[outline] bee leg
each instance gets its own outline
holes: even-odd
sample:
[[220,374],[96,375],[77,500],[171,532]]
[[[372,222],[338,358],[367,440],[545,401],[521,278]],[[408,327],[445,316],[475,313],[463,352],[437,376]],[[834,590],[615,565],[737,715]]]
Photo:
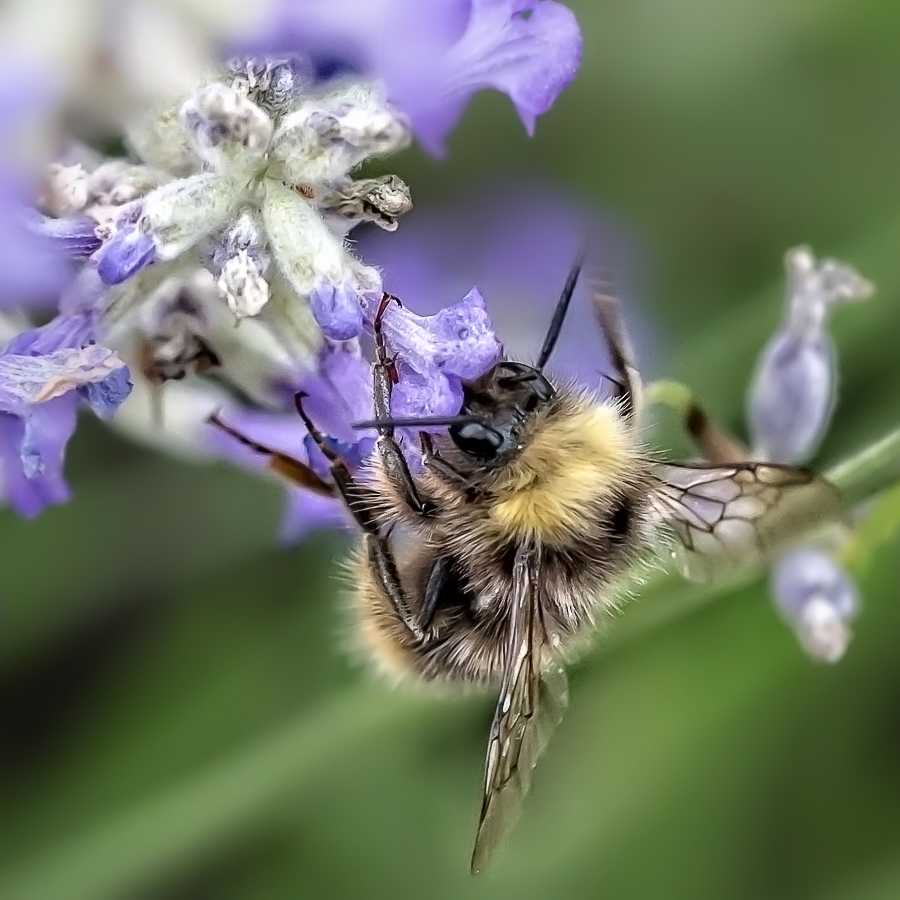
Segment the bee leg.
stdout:
[[725,464],[746,461],[748,457],[747,450],[714,423],[692,396],[684,409],[684,426],[690,438],[706,460],[716,464]]
[[334,481],[333,489],[343,500],[346,507],[361,529],[368,534],[379,535],[379,528],[371,509],[370,490],[356,482],[347,463],[334,449],[316,427],[304,409],[303,401],[307,395],[299,391],[295,396],[295,404],[297,411],[309,434],[329,464],[331,475]]
[[370,569],[374,574],[382,591],[392,606],[397,615],[415,640],[423,644],[428,641],[427,623],[422,623],[412,610],[401,583],[395,560],[387,539],[376,534],[370,533],[366,537],[366,547]]
[[620,304],[615,294],[614,288],[606,278],[595,276],[592,280],[592,301],[595,318],[607,344],[614,370],[614,376],[608,379],[614,386],[613,398],[618,401],[623,419],[634,425],[640,412],[642,396],[642,381],[634,360],[633,350],[621,315]]
[[450,582],[452,571],[452,565],[450,559],[444,556],[439,556],[434,560],[426,583],[423,603],[419,615],[419,624],[422,629],[428,629],[430,626],[445,590]]
[[269,457],[269,468],[293,483],[324,496],[335,497],[335,486],[327,483],[306,464],[290,456],[274,450],[251,439],[222,421],[216,413],[208,417],[208,422],[256,452]]
[[[411,510],[424,518],[433,515],[435,506],[421,498],[402,451],[395,439],[393,426],[378,427],[378,447],[384,466],[384,470]],[[392,389],[398,378],[394,359],[388,355],[382,327],[383,316],[391,301],[400,302],[392,295],[384,293],[373,323],[376,354],[376,362],[373,369],[373,386],[375,417],[379,419],[390,418]]]

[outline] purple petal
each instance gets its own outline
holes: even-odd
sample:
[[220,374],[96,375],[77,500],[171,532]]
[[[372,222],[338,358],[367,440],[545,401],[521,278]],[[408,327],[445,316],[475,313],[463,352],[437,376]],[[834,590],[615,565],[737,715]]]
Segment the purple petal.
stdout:
[[78,394],[85,399],[97,416],[103,419],[110,419],[131,392],[133,387],[127,366],[116,369],[105,379],[99,382],[86,384],[77,388]]
[[359,442],[365,434],[351,429],[352,422],[373,418],[373,380],[371,364],[356,351],[345,346],[326,344],[320,352],[316,373],[305,377],[298,387],[308,395],[305,401],[305,408],[311,418],[322,432],[344,443]]
[[126,226],[119,229],[110,239],[105,242],[95,255],[98,275],[106,285],[114,285],[123,282],[154,261],[156,257],[156,245],[152,236],[142,232],[135,226]]
[[0,172],[0,305],[9,306],[50,299],[61,290],[72,277],[72,268],[58,241],[49,240],[28,224],[29,215],[25,212],[28,192],[24,184],[11,184],[12,177]]
[[87,259],[100,247],[102,242],[96,233],[97,225],[95,221],[87,217],[63,218],[56,219],[38,215],[30,219],[29,226],[37,235],[47,239],[48,244],[55,248],[66,257],[73,259]]
[[[383,317],[383,328],[389,347],[411,368],[422,375],[436,370],[447,376],[468,379],[477,377],[489,369],[500,356],[502,349],[493,331],[481,293],[473,287],[458,304],[444,308],[433,316],[419,316],[406,307],[390,306]],[[370,318],[380,305],[371,300],[366,307]]]
[[456,414],[461,408],[463,397],[462,385],[459,378],[446,376],[436,369],[423,373],[411,369],[399,360],[397,364],[400,378],[392,393],[392,413],[396,416],[447,416]]
[[844,619],[850,620],[859,609],[856,589],[846,572],[831,555],[813,548],[800,548],[784,556],[774,568],[772,576],[772,587],[777,606],[789,619],[796,620],[804,606],[812,596],[818,595],[824,597]]
[[48,505],[66,503],[71,494],[62,472],[66,444],[74,431],[76,423],[76,397],[71,394],[43,404],[26,422],[16,416],[0,413],[0,467],[3,489],[12,507],[20,514],[30,518],[36,516]]
[[4,353],[14,355],[43,356],[64,348],[80,348],[95,340],[95,318],[92,309],[79,312],[59,315],[45,325],[25,331],[13,338],[5,348]]
[[483,88],[497,88],[509,96],[530,133],[537,115],[546,112],[577,71],[581,54],[581,35],[572,11],[553,0],[384,0],[334,0],[326,4],[299,4],[290,0],[282,0],[277,4],[267,33],[252,39],[258,49],[274,51],[301,51],[338,60],[341,64],[375,75],[386,83],[389,98],[412,117],[415,133],[429,151],[440,154],[446,135],[461,115],[472,94]]
[[[332,451],[336,452],[348,466],[352,472],[357,471],[361,465],[371,454],[375,448],[375,438],[365,437],[346,443],[326,436],[325,441]],[[307,434],[303,441],[310,467],[326,481],[332,481],[330,463],[311,435]]]
[[530,135],[533,131],[536,117],[549,109],[559,94],[574,78],[580,62],[582,41],[578,25],[571,10],[553,0],[472,0],[470,18],[464,34],[446,53],[431,84],[410,72],[408,82],[395,85],[391,95],[411,117],[417,136],[432,153],[442,152],[444,139],[459,117],[472,94],[481,89],[494,88],[507,94],[512,100]]
[[36,70],[33,61],[19,59],[6,59],[0,66],[0,202],[0,305],[9,306],[51,300],[72,277],[72,269],[65,256],[53,243],[27,226],[28,209],[34,204],[39,188],[35,171],[29,171],[29,164],[38,169],[42,161],[35,158],[31,164],[22,153],[23,136],[33,156],[33,148],[26,137],[34,132],[32,126],[50,110],[53,99],[46,73]]
[[363,325],[363,313],[360,301],[360,295],[350,287],[323,282],[314,288],[310,296],[310,306],[313,316],[327,338],[338,341],[346,341],[359,335]]
[[0,354],[0,411],[23,416],[30,416],[35,405],[42,404],[68,393],[81,386],[112,382],[108,396],[121,396],[121,370],[127,370],[124,363],[111,351],[95,344],[81,349],[67,348],[42,356],[23,356],[6,353]]

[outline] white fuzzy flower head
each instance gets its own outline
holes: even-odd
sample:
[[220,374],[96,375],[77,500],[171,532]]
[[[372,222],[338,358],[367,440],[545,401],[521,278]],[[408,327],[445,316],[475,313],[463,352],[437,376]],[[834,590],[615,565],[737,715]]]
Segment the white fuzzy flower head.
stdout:
[[239,319],[258,315],[269,300],[269,285],[246,250],[239,250],[236,255],[230,258],[224,266],[217,282],[218,288],[235,317]]
[[[364,295],[381,288],[379,273],[360,264],[348,251],[344,237],[355,224],[369,220],[390,231],[412,206],[408,186],[394,176],[354,180],[349,172],[367,159],[406,146],[411,136],[406,119],[390,107],[377,84],[350,79],[319,85],[298,60],[249,60],[235,61],[221,79],[205,82],[178,103],[176,114],[185,145],[195,159],[188,173],[183,153],[160,178],[159,162],[172,154],[153,143],[172,144],[172,108],[158,111],[157,128],[145,117],[133,146],[145,148],[155,167],[120,163],[118,169],[94,173],[95,218],[102,212],[106,242],[96,256],[101,279],[112,285],[128,279],[146,265],[204,264],[216,280],[220,296],[237,319],[265,316],[273,290],[273,278],[280,282],[277,327],[292,333],[311,326],[307,310],[328,316],[319,326],[326,333],[354,336],[362,326]],[[118,211],[100,202],[105,201],[128,200]],[[144,193],[131,189],[143,179],[148,185]],[[335,325],[334,310],[340,309],[340,323]]]

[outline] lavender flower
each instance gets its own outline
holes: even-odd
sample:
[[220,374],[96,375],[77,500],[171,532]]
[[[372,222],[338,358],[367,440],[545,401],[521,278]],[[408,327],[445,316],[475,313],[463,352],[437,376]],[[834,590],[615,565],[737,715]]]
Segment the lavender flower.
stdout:
[[[448,303],[467,294],[474,283],[488,302],[491,318],[510,358],[534,360],[564,278],[586,234],[597,235],[597,245],[616,277],[616,285],[640,359],[648,360],[647,375],[661,354],[649,321],[641,317],[641,308],[635,301],[634,272],[639,269],[636,248],[623,231],[580,199],[534,182],[510,181],[505,183],[476,187],[453,202],[413,211],[402,229],[392,236],[372,229],[362,235],[357,246],[366,258],[390,274],[389,289],[421,314],[436,314]],[[551,365],[553,373],[601,388],[610,366],[592,314],[588,279],[580,281]],[[393,309],[386,326],[397,314]]]
[[41,355],[22,355],[7,351],[0,355],[0,441],[8,494],[13,505],[24,515],[35,515],[46,503],[61,502],[69,497],[61,473],[66,442],[74,430],[77,396],[82,396],[97,414],[105,418],[110,416],[130,391],[126,366],[112,351],[92,345],[79,349],[68,348]]

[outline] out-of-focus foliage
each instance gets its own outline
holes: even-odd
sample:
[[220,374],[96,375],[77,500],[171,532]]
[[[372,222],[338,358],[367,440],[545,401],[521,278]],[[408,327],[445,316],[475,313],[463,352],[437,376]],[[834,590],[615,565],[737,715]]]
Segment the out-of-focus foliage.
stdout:
[[[900,896],[900,603],[900,537],[870,531],[878,549],[855,551],[863,608],[847,658],[833,669],[813,666],[771,609],[764,581],[716,594],[667,581],[632,605],[573,673],[571,710],[539,769],[523,819],[497,868],[473,882],[466,873],[491,701],[416,698],[371,685],[342,653],[337,567],[347,544],[320,536],[289,552],[276,550],[278,488],[225,468],[205,469],[159,460],[88,426],[74,440],[70,469],[76,500],[26,524],[7,511],[0,516],[3,578],[0,594],[0,894],[5,900],[337,897],[404,898],[603,896],[620,898],[880,900]],[[783,298],[782,253],[799,242],[850,262],[878,286],[875,298],[834,317],[843,381],[834,425],[818,457],[825,465],[896,425],[900,399],[895,350],[900,326],[900,13],[889,0],[610,2],[574,1],[586,46],[581,74],[528,142],[503,99],[481,95],[450,142],[450,160],[437,164],[411,152],[391,163],[410,182],[418,205],[438,204],[468,186],[518,174],[555,182],[606,209],[642,242],[642,299],[662,334],[652,369],[688,382],[725,424],[741,430],[746,386],[756,355],[779,318]],[[661,430],[662,445],[685,450],[673,429]]]

